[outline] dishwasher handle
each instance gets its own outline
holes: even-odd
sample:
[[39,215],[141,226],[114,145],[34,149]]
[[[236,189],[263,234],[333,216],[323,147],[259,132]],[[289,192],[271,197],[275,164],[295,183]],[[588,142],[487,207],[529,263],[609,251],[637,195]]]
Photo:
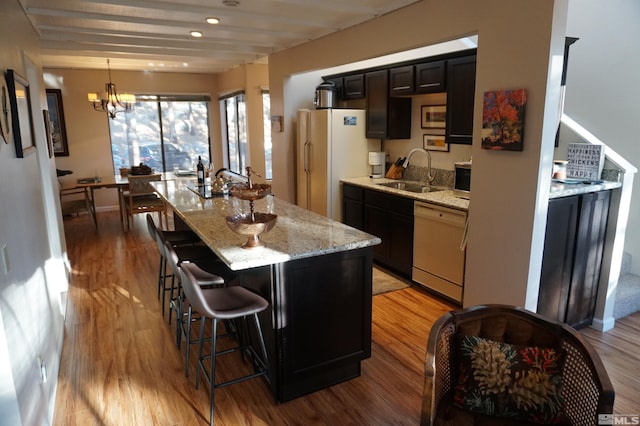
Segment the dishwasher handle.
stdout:
[[415,220],[424,219],[435,221],[459,228],[464,228],[466,220],[466,213],[461,211],[433,206],[421,203],[415,203],[414,208],[414,216]]

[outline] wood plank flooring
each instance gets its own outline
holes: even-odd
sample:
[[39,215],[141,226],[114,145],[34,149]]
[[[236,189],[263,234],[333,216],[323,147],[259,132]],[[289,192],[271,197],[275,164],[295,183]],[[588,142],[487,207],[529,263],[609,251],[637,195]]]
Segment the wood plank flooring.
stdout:
[[[100,230],[96,233],[88,216],[79,216],[65,221],[67,248],[73,271],[68,298],[66,329],[53,425],[203,425],[208,423],[208,390],[206,386],[194,387],[194,354],[190,378],[184,376],[183,354],[174,343],[174,329],[161,314],[160,302],[156,299],[157,250],[147,233],[143,215],[135,217],[135,230],[124,234],[116,212],[99,212],[98,219]],[[426,341],[431,324],[452,306],[413,287],[373,297],[372,357],[362,363],[361,377],[277,406],[263,382],[259,378],[217,390],[215,422],[222,425],[419,425]],[[616,389],[616,413],[640,413],[640,379],[636,371],[639,364],[640,313],[616,322],[616,329],[605,334],[585,329],[585,335],[602,356]],[[243,367],[242,363],[231,358],[218,368],[233,370]]]

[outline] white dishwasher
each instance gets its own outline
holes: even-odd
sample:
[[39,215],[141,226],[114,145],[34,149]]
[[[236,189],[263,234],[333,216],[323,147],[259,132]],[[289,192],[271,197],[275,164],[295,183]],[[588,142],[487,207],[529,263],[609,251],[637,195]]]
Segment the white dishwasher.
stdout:
[[412,279],[416,282],[449,298],[461,303],[462,299],[464,283],[465,251],[461,249],[467,212],[415,201],[414,206],[414,241]]

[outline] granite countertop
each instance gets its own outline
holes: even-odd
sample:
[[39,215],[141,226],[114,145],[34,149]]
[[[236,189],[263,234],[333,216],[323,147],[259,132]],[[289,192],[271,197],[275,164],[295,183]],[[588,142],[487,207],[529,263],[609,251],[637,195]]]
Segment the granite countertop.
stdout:
[[272,196],[268,196],[255,202],[255,212],[274,213],[278,216],[276,226],[270,231],[259,236],[266,246],[252,249],[244,249],[240,247],[248,237],[234,233],[227,225],[224,217],[235,214],[249,212],[249,202],[227,195],[204,199],[188,188],[197,184],[194,179],[179,179],[170,181],[152,182],[153,187],[172,207],[175,214],[179,217],[233,270],[239,270],[285,262],[292,260],[367,247],[380,244],[381,240],[374,236],[299,207]]
[[602,181],[598,183],[592,183],[584,184],[586,183],[571,184],[563,183],[558,181],[552,180],[549,198],[552,199],[582,194],[607,190],[618,188],[622,186],[622,184],[618,182],[606,181]]
[[391,194],[397,195],[416,200],[460,210],[467,211],[469,206],[469,200],[456,196],[451,189],[440,190],[435,192],[425,193],[415,193],[398,189],[382,186],[377,184],[398,181],[393,179],[383,178],[374,179],[367,177],[357,177],[355,178],[347,178],[341,179],[342,182]]
[[[419,201],[425,202],[465,211],[469,209],[469,200],[461,198],[455,195],[452,189],[447,189],[434,192],[421,194],[383,186],[378,184],[397,181],[392,179],[384,178],[373,179],[368,177],[357,177],[355,178],[345,178],[340,180],[342,182],[366,188],[401,196]],[[576,184],[570,184],[552,181],[549,196],[550,199],[558,198],[587,193],[619,188],[621,183],[609,181],[593,184],[586,184],[582,183]]]

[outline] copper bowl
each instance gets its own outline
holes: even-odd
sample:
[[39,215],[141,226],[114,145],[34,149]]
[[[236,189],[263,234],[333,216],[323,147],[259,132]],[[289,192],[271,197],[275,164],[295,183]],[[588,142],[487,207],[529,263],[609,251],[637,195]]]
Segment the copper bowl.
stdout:
[[231,195],[244,200],[248,200],[252,201],[264,198],[266,196],[271,193],[271,185],[267,184],[253,184],[251,189],[247,184],[234,184],[228,189]]
[[226,223],[231,230],[237,234],[249,236],[248,240],[241,246],[244,248],[251,248],[262,247],[265,245],[259,238],[259,234],[270,231],[275,225],[277,220],[277,215],[273,214],[254,212],[252,217],[252,213],[242,213],[226,217]]

